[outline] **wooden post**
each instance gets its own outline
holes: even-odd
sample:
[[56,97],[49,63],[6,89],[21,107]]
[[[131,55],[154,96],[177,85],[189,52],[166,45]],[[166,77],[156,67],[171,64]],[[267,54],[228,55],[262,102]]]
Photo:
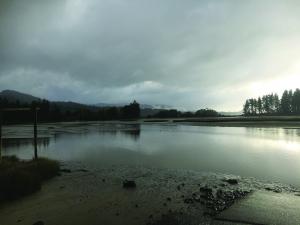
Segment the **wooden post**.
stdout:
[[35,106],[34,110],[33,114],[34,112],[34,159],[37,159],[38,158],[37,147],[37,109]]
[[0,110],[0,162],[2,159],[2,113],[3,113],[1,109]]

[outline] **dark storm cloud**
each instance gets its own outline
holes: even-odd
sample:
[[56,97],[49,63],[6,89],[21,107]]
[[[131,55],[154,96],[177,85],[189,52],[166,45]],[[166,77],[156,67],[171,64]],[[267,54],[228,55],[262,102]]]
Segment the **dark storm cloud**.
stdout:
[[187,1],[175,0],[81,0],[47,1],[30,0],[26,1],[2,1],[0,15],[0,89],[15,89],[48,98],[64,100],[74,100],[88,103],[97,102],[127,102],[134,98],[145,103],[161,103],[188,108],[211,106],[237,110],[246,96],[252,94],[248,84],[254,81],[262,81],[279,77],[290,67],[291,61],[300,56],[298,42],[300,27],[298,22],[300,9],[297,1],[207,1],[191,0]]

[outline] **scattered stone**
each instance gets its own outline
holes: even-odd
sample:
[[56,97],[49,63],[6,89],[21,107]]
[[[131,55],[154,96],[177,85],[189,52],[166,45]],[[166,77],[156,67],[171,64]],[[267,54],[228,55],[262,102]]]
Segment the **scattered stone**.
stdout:
[[149,214],[149,218],[152,219],[153,217],[152,213],[150,216]]
[[118,216],[120,215],[118,211],[115,215]]
[[123,188],[127,189],[131,189],[136,188],[136,184],[135,181],[131,180],[126,180],[124,181],[123,182]]
[[65,188],[65,186],[61,186],[58,188],[63,189]]
[[163,206],[167,206],[167,204],[165,203],[163,203]]
[[107,181],[103,178],[102,181],[103,182]]
[[135,204],[135,207],[138,208],[139,207],[138,204]]
[[168,196],[166,200],[168,201],[171,201],[171,198],[169,197]]

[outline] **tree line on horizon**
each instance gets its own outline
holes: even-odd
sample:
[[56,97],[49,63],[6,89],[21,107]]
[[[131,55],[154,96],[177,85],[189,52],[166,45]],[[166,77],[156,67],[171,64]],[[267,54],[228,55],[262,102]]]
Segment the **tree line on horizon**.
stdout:
[[243,107],[243,113],[245,116],[258,115],[299,115],[300,113],[300,89],[296,89],[295,91],[291,90],[285,90],[282,95],[280,99],[278,95],[279,94],[273,93],[267,95],[263,95],[262,97],[247,99]]
[[188,112],[183,112],[175,109],[163,110],[162,110],[157,113],[153,115],[148,117],[149,118],[188,118],[207,117],[217,117],[221,115],[216,111],[212,109],[206,108],[205,109],[201,109],[196,111],[197,112],[186,111]]
[[[34,101],[30,103],[20,103],[18,100],[14,102],[10,102],[5,98],[0,98],[0,108],[31,108],[32,110],[36,107],[40,108],[39,109],[38,114],[38,121],[43,122],[50,122],[73,121],[83,121],[116,120],[127,120],[136,119],[140,117],[140,104],[134,100],[133,102],[129,104],[122,107],[110,107],[96,108],[92,110],[86,107],[82,107],[75,110],[64,110],[63,108],[56,104],[44,99],[40,101]],[[25,123],[33,121],[33,116],[32,111],[12,111],[8,112],[3,112],[3,123]]]

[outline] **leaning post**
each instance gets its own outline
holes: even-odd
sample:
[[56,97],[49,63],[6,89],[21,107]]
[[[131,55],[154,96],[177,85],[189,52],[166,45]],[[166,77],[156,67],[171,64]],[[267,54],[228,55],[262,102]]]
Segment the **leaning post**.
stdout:
[[34,159],[37,159],[38,158],[37,147],[37,107],[34,107],[33,111],[34,115]]

